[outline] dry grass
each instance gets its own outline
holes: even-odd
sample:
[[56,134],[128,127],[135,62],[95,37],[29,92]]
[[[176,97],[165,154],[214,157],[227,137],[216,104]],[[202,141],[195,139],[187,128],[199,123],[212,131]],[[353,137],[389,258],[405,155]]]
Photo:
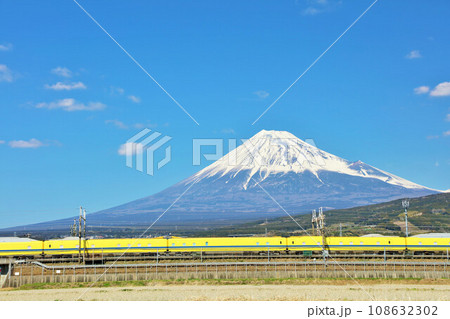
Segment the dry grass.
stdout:
[[[450,280],[446,279],[433,280],[427,279],[401,279],[397,280],[369,279],[358,279],[359,286],[354,280],[344,279],[274,279],[246,280],[237,279],[233,280],[179,280],[173,281],[103,282],[91,289],[83,296],[83,300],[370,300],[369,295],[378,300],[450,300]],[[89,283],[80,283],[78,284],[36,284],[16,289],[0,289],[0,300],[75,300],[84,292]]]
[[[99,288],[93,288],[83,295],[83,300],[370,300],[369,294],[376,300],[450,300],[450,285],[435,286],[431,285],[384,285],[365,286],[349,285],[342,286],[336,285],[246,285],[240,286],[230,285],[226,286],[220,285],[180,285],[168,286],[158,285],[142,287],[131,287],[123,288],[119,287]],[[75,300],[84,292],[85,288],[72,288],[70,289],[30,290],[0,291],[0,300]]]

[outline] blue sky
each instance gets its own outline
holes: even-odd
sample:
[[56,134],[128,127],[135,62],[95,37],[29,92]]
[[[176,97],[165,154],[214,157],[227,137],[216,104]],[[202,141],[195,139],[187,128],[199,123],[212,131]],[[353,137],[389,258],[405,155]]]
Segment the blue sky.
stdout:
[[[189,176],[201,168],[192,164],[192,138],[248,138],[263,129],[287,130],[302,139],[313,138],[319,148],[349,160],[359,160],[422,185],[438,189],[450,189],[450,35],[448,21],[450,6],[449,1],[379,1],[306,75],[255,124],[251,124],[372,2],[343,0],[241,1],[78,1],[153,77],[200,123],[198,127],[72,0],[62,1],[7,1],[0,5],[0,227],[18,225],[73,216],[80,204],[93,212],[155,193]],[[172,161],[152,177],[125,166],[125,158],[118,153],[119,146],[146,126],[171,137]]]

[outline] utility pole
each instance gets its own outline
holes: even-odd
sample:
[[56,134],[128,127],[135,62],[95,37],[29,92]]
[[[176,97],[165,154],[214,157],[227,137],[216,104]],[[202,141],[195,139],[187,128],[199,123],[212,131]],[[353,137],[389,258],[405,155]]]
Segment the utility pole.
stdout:
[[342,237],[342,223],[340,223],[340,237]]
[[313,235],[314,235],[316,231],[315,228],[315,224],[317,221],[316,211],[314,208],[312,211],[312,229]]
[[[85,260],[86,232],[86,210],[84,209],[80,206],[79,219],[78,229],[79,245],[79,261],[80,263]],[[84,242],[83,257],[81,251],[82,236],[84,238]]]
[[86,248],[86,209],[83,209],[83,235],[84,239],[83,248],[83,260],[85,260]]
[[78,228],[79,246],[78,244],[79,252],[79,262],[81,263],[82,260],[81,255],[81,236],[82,238],[81,229],[82,212],[82,207],[80,206],[79,218],[78,227]]
[[405,227],[406,237],[408,237],[408,211],[407,211],[409,207],[409,199],[406,199],[402,201],[402,207],[404,208],[405,214]]

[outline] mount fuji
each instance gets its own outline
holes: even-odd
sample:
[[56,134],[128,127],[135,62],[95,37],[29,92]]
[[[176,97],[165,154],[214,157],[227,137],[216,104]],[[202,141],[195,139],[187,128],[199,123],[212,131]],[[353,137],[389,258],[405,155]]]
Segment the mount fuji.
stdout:
[[[346,208],[378,203],[406,197],[417,197],[437,193],[438,191],[419,185],[359,161],[352,162],[326,152],[301,140],[288,132],[263,130],[215,162],[188,178],[156,194],[89,215],[89,225],[127,225],[150,224],[167,209],[167,213],[157,222],[163,225],[199,225],[207,223],[223,224],[285,215],[283,209],[292,214],[304,213],[321,206],[328,209],[337,208]],[[52,227],[58,224],[68,226],[71,219],[52,222]],[[31,226],[49,225],[49,222]]]
[[305,142],[288,132],[263,130],[215,162],[188,178],[156,194],[90,215],[90,223],[114,224],[150,222],[154,220],[171,205],[170,209],[158,223],[182,223],[222,222],[280,216],[285,214],[276,201],[289,213],[302,213],[321,206],[328,208],[345,208],[383,202],[404,197],[416,197],[436,193],[437,191],[414,183],[361,162],[351,162],[321,150]]

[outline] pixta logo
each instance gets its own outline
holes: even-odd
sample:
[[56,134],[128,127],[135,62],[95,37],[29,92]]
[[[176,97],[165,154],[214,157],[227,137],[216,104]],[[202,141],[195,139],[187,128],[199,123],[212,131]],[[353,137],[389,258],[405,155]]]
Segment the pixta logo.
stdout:
[[[126,166],[131,168],[135,167],[136,170],[144,172],[144,162],[146,162],[146,174],[153,176],[154,174],[154,170],[155,152],[165,145],[168,142],[173,138],[169,136],[165,136],[160,133],[146,128],[126,141],[125,145],[124,143],[119,150],[119,154],[126,156]],[[171,146],[167,145],[164,150],[164,158],[158,161],[156,165],[158,170],[171,161]]]

